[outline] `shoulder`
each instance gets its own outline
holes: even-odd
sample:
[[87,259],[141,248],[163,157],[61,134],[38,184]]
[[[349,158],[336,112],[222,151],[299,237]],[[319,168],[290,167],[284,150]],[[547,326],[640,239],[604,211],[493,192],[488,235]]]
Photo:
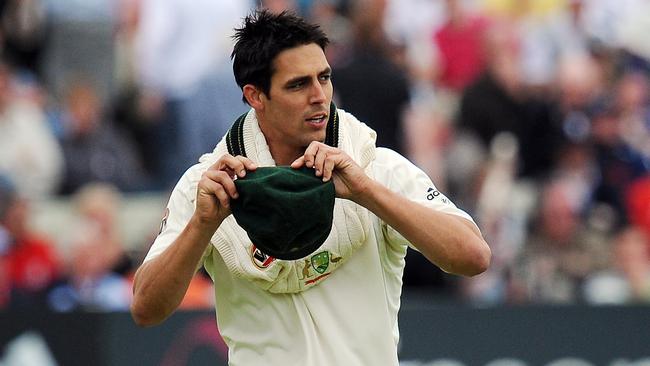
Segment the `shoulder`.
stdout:
[[372,178],[392,190],[408,197],[415,198],[426,195],[429,190],[436,189],[434,184],[429,176],[422,170],[405,157],[391,149],[385,148],[376,148],[376,158],[371,165]]
[[397,152],[391,149],[380,147],[376,148],[376,158],[373,162],[373,170],[377,175],[375,176],[389,176],[409,174],[425,174],[421,170],[405,157]]
[[369,128],[365,123],[361,121],[355,116],[351,113],[346,111],[346,110],[339,108],[337,108],[337,112],[340,123],[348,127],[365,127]]
[[179,194],[183,196],[189,197],[193,197],[196,190],[199,182],[204,172],[213,164],[213,160],[206,159],[194,165],[187,169],[178,181],[176,185],[173,190],[173,193]]
[[375,144],[377,134],[373,129],[358,119],[352,114],[342,109],[337,109],[338,119],[341,126],[340,130],[340,137],[346,137],[351,140],[349,142],[354,145],[359,146],[359,144],[364,145],[363,142]]

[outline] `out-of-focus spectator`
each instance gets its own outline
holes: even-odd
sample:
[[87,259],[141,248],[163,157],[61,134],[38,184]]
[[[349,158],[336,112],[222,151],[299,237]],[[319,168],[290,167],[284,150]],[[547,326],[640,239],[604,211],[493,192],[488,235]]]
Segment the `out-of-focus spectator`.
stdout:
[[136,44],[140,20],[141,0],[119,0],[118,5],[118,15],[115,33],[115,65],[116,93],[111,102],[111,112],[116,125],[128,133],[135,143],[142,160],[143,167],[149,176],[153,176],[157,173],[156,168],[159,164],[156,137],[156,122],[160,120],[162,111],[161,106],[162,100],[156,96],[150,96],[143,93],[138,83]]
[[414,0],[388,0],[383,24],[388,40],[393,43],[399,44],[404,48],[403,52],[405,67],[408,73],[412,97],[413,101],[420,101],[425,105],[430,103],[435,90],[434,80],[435,76],[436,47],[432,39],[434,32],[446,21],[445,6],[444,1]]
[[645,232],[634,227],[627,227],[619,233],[613,244],[613,266],[605,270],[596,272],[588,277],[584,285],[584,292],[586,300],[591,304],[599,305],[606,304],[625,304],[641,302],[650,302],[650,238]]
[[70,238],[66,283],[54,288],[48,296],[49,306],[58,311],[68,311],[77,309],[98,310],[125,310],[130,303],[130,284],[122,275],[130,271],[130,261],[125,253],[117,220],[122,195],[113,185],[102,183],[89,183],[76,192],[73,198],[76,216],[72,225],[75,229]]
[[631,5],[635,6],[628,8],[628,12],[625,20],[621,23],[620,34],[620,39],[621,47],[634,54],[642,58],[646,61],[646,67],[650,61],[650,45],[647,41],[647,36],[650,32],[650,17],[647,15],[650,14],[650,2],[637,0]]
[[487,64],[485,72],[463,92],[459,112],[459,132],[472,134],[479,139],[483,148],[487,149],[494,137],[501,132],[509,132],[515,135],[518,146],[523,146],[518,164],[518,175],[529,176],[543,175],[550,170],[555,153],[562,142],[561,127],[552,121],[551,106],[529,99],[526,94],[519,67],[520,41],[510,24],[500,24],[492,27],[486,36]]
[[555,85],[557,116],[564,135],[571,143],[585,143],[591,133],[591,123],[587,114],[596,101],[603,98],[606,86],[605,79],[605,72],[593,58],[589,57],[576,56],[562,59],[558,63]]
[[88,1],[66,0],[40,0],[44,7],[46,13],[47,35],[42,56],[42,66],[43,82],[49,93],[57,103],[61,103],[64,99],[70,83],[81,76],[86,77],[88,81],[95,89],[102,104],[107,103],[115,91],[115,85],[113,73],[115,68],[114,45],[114,30],[116,22],[117,2],[113,0],[96,0]]
[[35,74],[40,74],[40,65],[43,48],[45,42],[46,24],[45,10],[40,0],[10,0],[4,1],[0,5],[0,32],[2,35],[1,49],[4,57],[14,66],[23,69]]
[[58,186],[63,171],[63,157],[61,149],[53,133],[49,128],[44,112],[34,101],[17,95],[16,82],[10,67],[0,61],[0,172],[11,177],[20,193],[31,198],[41,198],[54,192]]
[[621,136],[627,145],[640,153],[650,166],[650,76],[639,72],[627,72],[622,75],[615,88],[616,97],[616,107],[620,115],[621,122],[620,131]]
[[446,10],[448,18],[447,22],[435,32],[434,41],[438,51],[437,71],[437,85],[455,92],[460,92],[480,74],[485,64],[484,55],[483,40],[488,24],[485,18],[475,14],[470,14],[465,8],[460,0],[446,0]]
[[9,295],[0,293],[0,298],[8,298],[9,309],[26,309],[45,305],[45,296],[50,287],[55,284],[61,273],[60,262],[55,249],[50,241],[32,232],[29,226],[30,211],[27,200],[20,196],[9,179],[2,177],[0,181],[0,255],[4,274],[0,274],[0,292],[3,286],[1,281],[3,276],[8,277],[8,285],[3,285],[11,290]]
[[152,141],[157,152],[154,171],[158,172],[157,182],[165,189],[175,182],[187,166],[197,161],[201,153],[213,148],[234,119],[247,109],[241,101],[241,92],[232,77],[225,77],[227,69],[232,68],[228,56],[232,49],[231,31],[253,6],[250,0],[202,0],[189,3],[179,0],[141,0],[140,15],[135,43],[136,69],[141,90],[142,106],[150,111],[146,114],[159,116]]
[[571,199],[571,187],[561,179],[550,181],[541,192],[538,215],[536,219],[534,228],[513,268],[509,285],[509,301],[519,302],[569,303],[582,301],[581,286],[590,273],[607,268],[610,263],[609,248],[606,234],[589,227],[581,218],[581,212]]
[[319,25],[328,37],[330,42],[324,51],[329,62],[332,67],[336,67],[348,51],[347,48],[351,46],[352,32],[351,23],[348,17],[344,16],[341,11],[343,0],[322,0],[316,2],[312,5],[310,15],[312,21]]
[[650,175],[646,175],[645,177],[638,179],[631,183],[627,190],[625,200],[626,204],[627,216],[630,222],[646,232],[650,237]]
[[48,304],[51,309],[64,312],[76,310],[105,311],[115,311],[128,309],[131,297],[131,284],[123,277],[110,271],[110,261],[104,251],[100,236],[94,237],[97,233],[87,232],[80,232],[76,242],[72,244],[71,258],[67,267],[67,280],[62,284],[53,288],[49,293],[47,299]]
[[343,60],[339,66],[334,68],[333,75],[336,84],[335,99],[340,103],[340,107],[349,111],[378,132],[377,146],[387,147],[399,152],[403,152],[402,142],[403,136],[401,123],[403,110],[409,100],[409,87],[405,73],[392,62],[388,55],[391,49],[386,39],[381,26],[386,5],[385,0],[360,0],[355,3],[351,12],[353,35],[353,45],[352,50],[347,59]]
[[530,87],[538,89],[544,89],[548,92],[556,74],[559,60],[577,55],[584,56],[588,53],[589,40],[584,28],[584,9],[582,0],[570,0],[563,5],[540,14],[535,12],[535,5],[539,1],[524,0],[516,2],[517,10],[514,19],[522,39],[522,46],[521,65],[523,82]]
[[609,48],[617,48],[621,46],[622,42],[622,30],[631,19],[637,15],[647,15],[644,11],[646,0],[582,0],[582,4],[584,8],[584,26],[589,36],[598,42]]
[[92,182],[81,187],[72,198],[76,216],[73,226],[82,229],[78,231],[89,230],[102,244],[102,250],[111,270],[119,274],[125,274],[130,270],[131,264],[123,244],[123,238],[118,219],[122,205],[123,198],[121,192],[112,184]]
[[63,148],[66,168],[62,185],[60,191],[64,194],[70,194],[85,184],[95,181],[100,181],[115,184],[120,190],[131,191],[147,188],[148,178],[144,175],[140,159],[131,140],[114,126],[103,114],[103,108],[100,100],[93,87],[83,82],[78,82],[71,85],[67,95],[62,121],[65,131],[61,144]]
[[650,164],[646,164],[646,159],[637,151],[626,144],[621,135],[621,120],[619,110],[609,101],[603,101],[601,105],[594,106],[591,116],[591,133],[596,165],[598,169],[600,179],[595,188],[593,200],[606,203],[616,210],[619,224],[626,222],[625,197],[626,190],[634,180],[650,172]]
[[[431,45],[431,37],[435,30],[439,28],[445,21],[445,1],[415,0],[388,0],[384,22],[384,28],[388,38],[393,42],[402,42],[406,43],[408,47],[412,46],[417,47],[422,51],[421,47],[427,45]],[[468,1],[463,1],[464,5]]]

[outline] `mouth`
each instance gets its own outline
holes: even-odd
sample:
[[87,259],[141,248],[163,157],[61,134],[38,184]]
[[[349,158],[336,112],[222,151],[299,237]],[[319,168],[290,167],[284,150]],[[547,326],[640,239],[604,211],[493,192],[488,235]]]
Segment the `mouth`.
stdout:
[[328,117],[327,113],[322,112],[311,116],[311,117],[305,119],[305,121],[312,125],[316,126],[320,126],[326,123],[328,119]]

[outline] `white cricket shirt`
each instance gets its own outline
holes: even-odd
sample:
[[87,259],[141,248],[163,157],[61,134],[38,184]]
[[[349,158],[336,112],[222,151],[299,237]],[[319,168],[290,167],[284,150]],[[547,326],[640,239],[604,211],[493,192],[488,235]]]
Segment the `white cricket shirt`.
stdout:
[[[292,365],[313,366],[398,365],[397,348],[399,335],[397,321],[400,299],[405,255],[409,244],[399,233],[371,213],[372,227],[364,245],[353,254],[345,263],[317,285],[303,292],[292,294],[275,294],[262,290],[249,281],[231,275],[217,250],[210,246],[203,264],[213,278],[215,290],[217,321],[220,332],[229,348],[229,363],[234,366],[263,365]],[[470,216],[458,208],[440,192],[423,172],[396,152],[378,147],[376,160],[371,163],[371,173],[374,179],[407,198],[439,211],[463,217],[473,222]],[[197,184],[203,171],[207,166],[198,164],[188,170],[173,191],[168,207],[169,211],[165,229],[154,242],[145,260],[150,260],[162,252],[181,232],[193,213]]]

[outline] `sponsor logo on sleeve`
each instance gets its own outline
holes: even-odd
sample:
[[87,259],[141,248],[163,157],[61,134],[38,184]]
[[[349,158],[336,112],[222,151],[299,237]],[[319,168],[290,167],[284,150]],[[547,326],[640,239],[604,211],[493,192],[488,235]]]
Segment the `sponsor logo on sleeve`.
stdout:
[[439,198],[442,202],[446,204],[450,203],[448,199],[439,191],[431,187],[429,187],[427,191],[427,200],[431,201]]

